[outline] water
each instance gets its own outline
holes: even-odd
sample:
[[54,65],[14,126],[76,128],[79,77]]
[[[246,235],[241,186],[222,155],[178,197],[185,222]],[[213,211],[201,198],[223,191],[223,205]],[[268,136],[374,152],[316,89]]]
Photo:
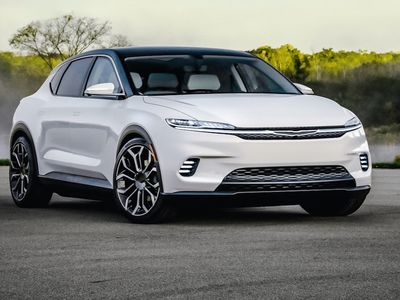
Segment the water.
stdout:
[[0,159],[8,158],[9,156],[9,149],[8,151],[9,145],[9,136],[5,134],[0,134]]
[[[392,162],[395,156],[400,154],[400,143],[398,144],[378,144],[370,145],[371,154],[373,162]],[[4,134],[0,135],[0,158],[8,158],[9,156],[8,150],[9,136]]]
[[398,144],[371,144],[370,147],[371,157],[373,162],[393,162],[396,155],[400,155],[400,143]]

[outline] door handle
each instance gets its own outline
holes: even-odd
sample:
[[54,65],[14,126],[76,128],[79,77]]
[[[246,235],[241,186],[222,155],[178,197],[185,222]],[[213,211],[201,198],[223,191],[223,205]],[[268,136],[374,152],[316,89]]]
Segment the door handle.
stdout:
[[80,112],[78,111],[76,111],[72,113],[72,116],[76,117],[80,116]]

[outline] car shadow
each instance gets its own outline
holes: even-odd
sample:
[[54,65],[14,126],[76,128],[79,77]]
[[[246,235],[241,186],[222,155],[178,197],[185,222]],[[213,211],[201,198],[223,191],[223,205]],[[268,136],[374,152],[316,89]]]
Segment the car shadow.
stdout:
[[[179,206],[175,208],[173,213],[162,224],[163,226],[184,224],[191,225],[201,225],[205,226],[209,225],[240,224],[259,224],[269,225],[277,224],[324,223],[356,223],[368,220],[367,215],[358,213],[348,217],[314,217],[302,210],[300,206],[296,205],[290,206],[276,206],[241,208],[236,208],[201,206]],[[82,214],[84,210],[86,215],[88,213],[94,218],[100,218],[112,222],[131,223],[122,216],[112,201],[87,201],[78,199],[70,200],[62,197],[62,201],[54,201],[51,208]]]
[[178,213],[174,218],[170,220],[170,224],[213,225],[223,224],[238,225],[242,224],[265,225],[288,224],[325,223],[323,224],[336,223],[355,223],[367,221],[366,215],[358,213],[350,217],[317,217],[311,216],[300,208],[300,206],[292,205],[294,206],[279,206],[240,208],[219,208],[213,211],[197,208],[178,212]]
[[47,209],[53,211],[58,214],[68,215],[70,218],[75,216],[79,218],[83,217],[87,220],[103,220],[107,222],[129,222],[122,216],[121,216],[117,209],[112,201],[105,201],[89,200],[74,198],[67,198],[56,195],[51,201]]
[[[178,206],[168,218],[161,225],[195,224],[202,224],[206,225],[250,223],[293,223],[305,221],[310,221],[310,216],[295,206],[289,207],[277,207],[247,208],[201,207],[197,206],[191,207],[180,207]],[[76,199],[71,199],[58,197],[52,201],[47,209],[53,211],[57,214],[68,215],[68,219],[75,217],[81,219],[83,215],[87,220],[103,220],[109,222],[130,223],[126,218],[122,216],[112,201],[99,201]]]
[[[161,225],[165,226],[182,224],[193,225],[201,225],[203,226],[228,224],[233,225],[247,224],[262,225],[275,224],[312,223],[321,222],[325,223],[363,222],[368,214],[357,213],[351,217],[337,217],[333,218],[313,217],[309,215],[298,206],[279,206],[248,208],[201,207],[197,206],[191,207],[180,207],[178,206],[174,213]],[[85,222],[97,222],[130,223],[126,218],[122,216],[112,201],[97,201],[54,196],[48,208],[28,209],[29,211],[36,210],[30,214],[30,218],[41,217],[51,217],[72,220],[85,220]],[[0,197],[1,208],[6,209],[17,209],[12,201],[9,197]],[[24,214],[26,218],[26,212],[23,208]]]

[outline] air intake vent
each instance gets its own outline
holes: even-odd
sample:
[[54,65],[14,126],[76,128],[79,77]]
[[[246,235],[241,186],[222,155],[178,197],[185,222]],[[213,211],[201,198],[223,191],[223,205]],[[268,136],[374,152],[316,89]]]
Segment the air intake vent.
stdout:
[[184,162],[181,167],[179,171],[179,173],[181,176],[188,177],[192,176],[195,173],[199,163],[199,159],[197,158],[190,158]]
[[365,154],[360,154],[360,160],[361,168],[363,171],[367,171],[369,168],[369,160],[368,155],[364,153]]
[[280,167],[272,167],[244,168],[235,170],[226,176],[217,189],[218,192],[240,193],[247,192],[284,191],[285,190],[311,190],[352,188],[356,186],[355,180],[343,166],[284,166]]

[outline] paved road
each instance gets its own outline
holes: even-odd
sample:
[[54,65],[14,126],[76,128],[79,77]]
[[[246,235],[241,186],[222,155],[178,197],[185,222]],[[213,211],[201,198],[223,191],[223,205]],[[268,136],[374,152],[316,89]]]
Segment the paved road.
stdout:
[[69,298],[179,298],[327,298],[400,299],[400,171],[374,171],[374,189],[363,207],[351,217],[329,219],[310,217],[297,207],[280,207],[256,209],[245,209],[215,213],[195,212],[179,217],[172,223],[160,225],[136,225],[128,223],[105,203],[55,197],[48,209],[18,209],[11,203],[6,182],[7,168],[0,168],[0,298]]

